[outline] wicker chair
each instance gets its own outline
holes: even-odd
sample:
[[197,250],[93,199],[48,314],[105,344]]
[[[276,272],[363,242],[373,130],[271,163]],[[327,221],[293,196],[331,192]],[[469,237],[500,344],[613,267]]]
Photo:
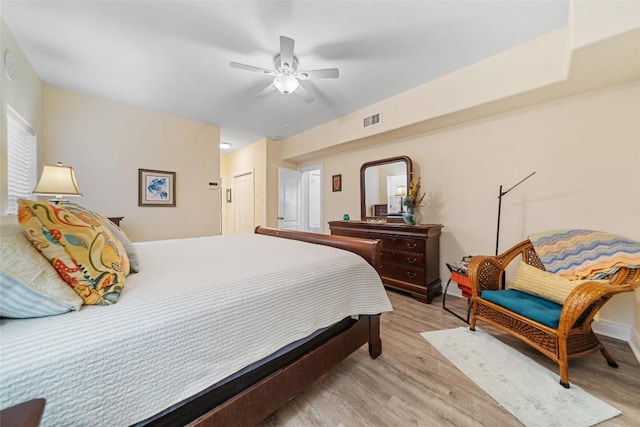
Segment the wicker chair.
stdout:
[[536,349],[559,365],[560,384],[569,389],[568,368],[568,360],[600,350],[610,366],[617,367],[616,363],[611,357],[591,329],[591,323],[598,310],[615,294],[631,291],[640,285],[640,269],[621,269],[615,274],[610,276],[607,283],[591,281],[577,286],[569,295],[562,308],[557,330],[518,314],[482,298],[482,290],[504,290],[504,271],[509,263],[519,257],[528,264],[543,270],[545,269],[532,244],[528,239],[497,256],[476,256],[471,259],[468,269],[468,274],[472,291],[472,311],[469,329],[474,330],[478,320],[488,323],[512,335]]

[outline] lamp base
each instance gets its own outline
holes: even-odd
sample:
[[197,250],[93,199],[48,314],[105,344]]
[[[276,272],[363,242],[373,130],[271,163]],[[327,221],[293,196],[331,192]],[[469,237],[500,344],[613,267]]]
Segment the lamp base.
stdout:
[[63,202],[67,202],[70,201],[61,197],[55,197],[48,200],[49,202],[55,204],[59,204]]

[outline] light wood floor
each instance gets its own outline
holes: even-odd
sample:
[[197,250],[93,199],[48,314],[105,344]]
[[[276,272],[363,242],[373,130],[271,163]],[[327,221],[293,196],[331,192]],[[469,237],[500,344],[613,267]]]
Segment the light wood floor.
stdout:
[[[419,335],[420,332],[466,326],[463,322],[442,309],[442,298],[438,298],[430,305],[422,304],[402,294],[388,292],[395,311],[383,315],[381,327],[383,353],[377,360],[371,360],[364,346],[262,423],[262,427],[279,426],[443,426],[522,426],[520,422],[471,381]],[[599,352],[571,361],[569,368],[569,381],[619,409],[623,414],[599,425],[608,426],[640,426],[640,364],[626,342],[604,337],[600,338],[619,365],[618,369],[610,368]],[[544,366],[557,373],[557,366],[548,359],[520,342],[485,325],[478,325]],[[466,300],[448,296],[447,306],[460,313],[465,312]]]

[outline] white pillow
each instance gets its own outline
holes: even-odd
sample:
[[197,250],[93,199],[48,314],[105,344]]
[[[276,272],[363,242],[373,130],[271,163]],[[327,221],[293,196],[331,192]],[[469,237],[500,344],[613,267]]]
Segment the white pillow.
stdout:
[[38,317],[61,314],[74,310],[79,310],[82,304],[82,300],[68,284],[62,280],[56,271],[51,265],[29,241],[18,223],[15,215],[0,217],[0,295],[0,316],[18,318]]

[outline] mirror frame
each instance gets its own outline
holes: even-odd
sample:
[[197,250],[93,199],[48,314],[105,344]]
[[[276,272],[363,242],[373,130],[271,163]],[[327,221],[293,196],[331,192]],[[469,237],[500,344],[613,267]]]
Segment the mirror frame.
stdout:
[[[404,162],[407,168],[407,179],[406,188],[408,189],[413,176],[412,161],[408,156],[396,156],[398,157],[393,157],[364,163],[360,169],[360,185],[361,219],[363,222],[369,218],[377,218],[366,215],[365,186],[365,170],[370,167],[383,165],[391,163]],[[387,222],[403,222],[403,218],[400,216],[385,216]]]

